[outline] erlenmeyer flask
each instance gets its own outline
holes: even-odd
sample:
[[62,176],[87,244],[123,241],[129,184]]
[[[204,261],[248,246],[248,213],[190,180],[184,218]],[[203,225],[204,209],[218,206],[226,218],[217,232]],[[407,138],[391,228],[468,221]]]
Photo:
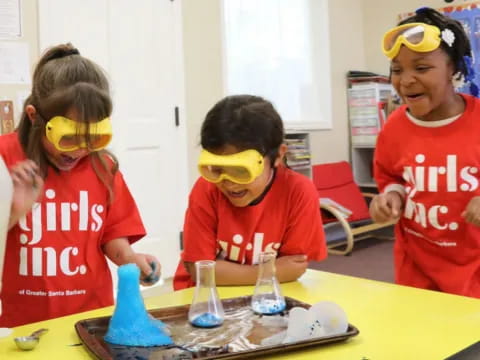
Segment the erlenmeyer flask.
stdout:
[[251,303],[252,308],[255,313],[267,315],[273,315],[284,311],[286,306],[285,300],[281,292],[280,286],[276,277],[275,260],[277,255],[273,252],[263,252],[259,254],[258,276],[254,292]]
[[196,286],[192,303],[189,312],[189,320],[191,324],[197,327],[209,328],[218,326],[222,324],[224,320],[224,313],[223,306],[221,302],[216,288],[215,277],[215,261],[204,260],[195,262],[196,270]]

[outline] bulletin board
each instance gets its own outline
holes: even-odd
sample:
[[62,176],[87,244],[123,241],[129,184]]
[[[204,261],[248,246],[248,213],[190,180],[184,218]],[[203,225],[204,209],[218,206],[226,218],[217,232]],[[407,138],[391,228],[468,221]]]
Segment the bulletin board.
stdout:
[[[467,35],[469,36],[471,46],[473,54],[473,67],[475,71],[475,84],[480,87],[480,1],[474,1],[460,5],[448,6],[435,9],[460,22],[463,26]],[[411,12],[399,15],[399,20],[402,20],[415,14]],[[466,93],[470,93],[468,84],[458,90],[461,92]]]

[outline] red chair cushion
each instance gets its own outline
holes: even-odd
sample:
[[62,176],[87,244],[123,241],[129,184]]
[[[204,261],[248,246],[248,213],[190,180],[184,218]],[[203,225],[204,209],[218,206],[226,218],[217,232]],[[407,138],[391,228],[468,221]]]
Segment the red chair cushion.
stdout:
[[[352,171],[349,163],[345,161],[321,164],[313,166],[313,180],[320,198],[329,198],[352,211],[352,215],[346,220],[351,221],[369,219],[370,217],[366,201],[362,194],[360,189],[354,181]],[[324,218],[326,223],[332,220]]]

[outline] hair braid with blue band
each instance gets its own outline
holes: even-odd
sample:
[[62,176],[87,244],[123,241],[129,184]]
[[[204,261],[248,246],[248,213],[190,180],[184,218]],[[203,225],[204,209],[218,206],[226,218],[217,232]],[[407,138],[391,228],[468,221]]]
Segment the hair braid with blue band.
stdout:
[[473,96],[478,97],[479,93],[479,91],[478,86],[474,83],[475,77],[475,71],[473,67],[473,63],[472,58],[473,57],[465,55],[463,58],[464,63],[466,68],[465,81],[469,82],[469,86],[470,92]]

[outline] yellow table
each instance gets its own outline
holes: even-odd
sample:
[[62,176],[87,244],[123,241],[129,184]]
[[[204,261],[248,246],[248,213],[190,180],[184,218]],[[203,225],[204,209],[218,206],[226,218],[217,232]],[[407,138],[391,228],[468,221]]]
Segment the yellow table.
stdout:
[[[418,289],[319,271],[308,270],[299,281],[281,285],[284,295],[312,304],[324,300],[332,301],[340,305],[346,312],[350,322],[360,330],[360,334],[347,341],[268,357],[273,359],[372,360],[413,360],[417,359],[426,360],[443,359],[476,341],[480,340],[480,300]],[[71,346],[80,343],[73,326],[79,320],[109,315],[113,313],[113,307],[96,310],[38,323],[14,328],[13,334],[6,338],[0,339],[0,360],[33,359],[64,359],[73,360],[90,358],[83,346]],[[192,289],[150,298],[145,301],[148,309],[186,304],[192,301]],[[49,332],[42,337],[39,344],[35,350],[28,352],[18,351],[13,341],[14,337],[28,334],[41,327],[49,328]],[[220,287],[219,292],[222,298],[234,297],[251,294],[254,287]]]

